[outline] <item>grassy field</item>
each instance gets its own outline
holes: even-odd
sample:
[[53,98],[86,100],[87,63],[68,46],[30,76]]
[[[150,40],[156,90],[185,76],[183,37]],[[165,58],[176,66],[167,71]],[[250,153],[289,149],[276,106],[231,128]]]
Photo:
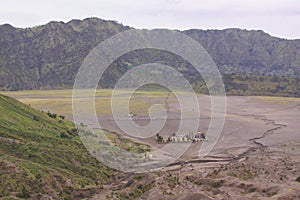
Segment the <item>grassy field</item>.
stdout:
[[[0,92],[1,93],[12,97],[17,99],[25,104],[29,105],[40,110],[53,112],[64,116],[68,119],[72,119],[72,90],[30,90],[26,91],[18,91]],[[167,99],[168,95],[172,98],[174,94],[167,91],[149,91],[146,90],[142,91],[135,91],[132,96],[129,103],[129,108],[130,112],[139,115],[143,115],[148,114],[150,107],[154,104],[162,104],[166,109],[166,102],[170,103],[173,100]],[[104,116],[111,116],[112,112],[111,105],[111,96],[113,93],[113,89],[97,89],[95,95],[95,100],[96,112],[99,117]],[[298,98],[282,97],[256,96],[252,96],[253,101],[259,101],[263,103],[274,104],[286,104],[294,103],[300,99]],[[117,105],[123,103],[127,99],[123,96],[131,92],[124,90],[115,90],[114,93]],[[117,106],[117,112],[124,112],[125,110],[124,106]]]
[[258,97],[253,97],[254,100],[256,100],[260,101],[264,103],[273,104],[289,104],[299,102],[300,98],[288,97],[279,97],[263,96],[256,96]]
[[[14,91],[0,91],[0,94],[6,95],[17,99],[25,104],[46,112],[48,111],[62,115],[68,119],[72,119],[72,89],[67,89],[65,90],[36,90]],[[157,90],[159,91],[145,90],[139,90],[134,92],[130,99],[129,106],[130,112],[136,114],[148,114],[150,107],[154,104],[160,104],[166,106],[164,104],[172,102],[175,95],[167,91]],[[117,105],[122,103],[126,100],[125,96],[131,93],[130,91],[122,90],[102,89],[97,89],[95,93],[95,103],[97,115],[100,117],[103,116],[109,116],[112,114],[111,103],[111,95],[114,93]],[[253,96],[250,98],[254,101],[270,104],[283,104],[287,105],[292,103],[299,102],[300,98],[288,97],[259,96],[258,96]],[[125,108],[119,107],[117,106],[120,112],[123,112]],[[166,100],[169,96],[170,100]]]
[[[17,99],[23,103],[31,106],[40,110],[46,111],[50,111],[64,116],[68,119],[72,119],[72,90],[30,90],[26,91],[20,91],[0,92],[3,94]],[[137,114],[147,114],[149,109],[153,105],[147,102],[162,103],[168,95],[175,96],[166,91],[136,91],[131,98],[129,105],[130,112]],[[98,116],[110,115],[112,114],[111,103],[111,96],[114,90],[108,89],[98,89],[95,94],[95,101],[96,111]],[[118,90],[119,91],[114,91],[114,95],[116,95],[116,104],[121,103],[126,100],[123,94],[129,94],[129,91],[123,90],[124,91]],[[125,108],[119,107],[121,113]],[[148,98],[146,103],[145,98]],[[156,100],[161,99],[158,101]]]
[[[0,93],[4,94],[8,96],[21,97],[19,98],[32,97],[55,97],[68,98],[72,97],[72,91],[74,90],[68,89],[64,90],[33,90],[13,91],[1,91]],[[97,89],[95,95],[95,97],[106,97],[111,96],[113,92],[118,95],[125,94],[129,93],[129,91],[123,90],[102,89]],[[137,95],[141,95],[151,97],[161,96],[168,95],[169,91],[149,91],[143,90],[145,91],[135,91],[134,94]]]

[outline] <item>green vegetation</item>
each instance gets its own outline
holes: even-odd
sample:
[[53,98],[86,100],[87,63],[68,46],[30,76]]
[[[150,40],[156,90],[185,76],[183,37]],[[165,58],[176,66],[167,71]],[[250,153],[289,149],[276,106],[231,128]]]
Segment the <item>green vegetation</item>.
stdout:
[[158,143],[162,143],[163,142],[163,138],[158,132],[156,135],[156,140]]
[[[0,26],[0,44],[1,48],[0,61],[0,88],[3,90],[15,90],[39,88],[49,89],[52,88],[67,88],[73,85],[73,81],[76,73],[84,58],[98,43],[111,36],[117,33],[130,29],[128,26],[124,26],[114,21],[108,21],[95,18],[90,18],[82,21],[78,20],[73,20],[66,24],[62,22],[51,22],[45,25],[26,29],[15,28],[10,25],[4,25]],[[41,53],[44,56],[40,57]]]
[[[115,34],[131,29],[114,21],[108,21],[95,18],[81,20],[73,20],[67,23],[59,22],[51,22],[45,25],[25,29],[15,28],[7,24],[0,26],[0,44],[1,48],[0,61],[0,90],[53,89],[72,88],[76,74],[83,60],[97,44]],[[284,96],[300,96],[299,86],[300,60],[298,52],[300,45],[300,40],[286,40],[270,36],[262,31],[250,31],[237,29],[215,30],[199,30],[193,29],[182,32],[197,41],[205,48],[215,61],[223,77],[227,93],[231,95],[261,95]],[[147,63],[159,63],[173,67],[190,81],[196,91],[207,94],[207,89],[199,73],[184,59],[174,54],[161,50],[145,49],[128,53],[112,63],[99,82],[99,88],[112,88],[124,73],[136,66]],[[147,74],[145,74],[134,78],[143,80]],[[168,84],[176,84],[177,80],[168,80]]]
[[[263,96],[258,96],[256,97],[252,97],[255,99],[261,101],[265,103],[271,104],[288,105],[289,105],[293,103],[297,103],[299,100],[299,98],[285,97],[279,97]],[[287,146],[286,144],[282,144],[282,146]]]
[[150,190],[150,189],[154,187],[154,186],[153,182],[149,182],[151,183],[140,184],[132,186],[131,186],[129,191],[128,192],[124,192],[116,193],[116,198],[121,200],[136,199],[146,192]]
[[168,175],[170,176],[166,176],[165,179],[168,184],[169,187],[173,189],[178,185],[180,184],[179,179],[179,177],[178,176],[174,176],[170,174]]
[[57,118],[57,114],[53,113],[51,113],[48,111],[47,115],[52,118],[55,119]]
[[108,139],[115,145],[120,148],[129,152],[136,153],[142,153],[149,152],[151,151],[151,147],[143,144],[139,144],[131,141],[131,140],[124,138],[123,138],[118,134],[113,132],[105,131],[105,133]]
[[[72,119],[72,90],[28,90],[26,91],[10,91],[0,92],[5,95],[10,96],[17,99],[25,104],[30,105],[33,107],[47,112],[50,111],[49,115],[58,113],[56,117],[63,119],[65,117],[68,119]],[[166,91],[142,91],[140,90],[135,92],[130,100],[129,105],[130,112],[135,114],[139,114],[143,115],[148,114],[149,109],[152,105],[152,104],[145,102],[145,98],[156,103],[165,104],[165,99],[169,95],[173,95]],[[125,90],[120,90],[114,91],[111,89],[97,89],[95,96],[96,97],[95,102],[97,115],[99,116],[112,115],[111,102],[111,96],[113,92],[116,96],[115,101],[117,103],[123,103],[126,99],[121,95],[130,93]],[[119,112],[124,111],[122,107],[117,107],[119,108],[114,111]],[[55,115],[51,116],[55,118]],[[158,99],[160,100],[158,103]]]
[[0,172],[0,198],[5,199],[15,199],[12,197],[24,198],[35,197],[40,198],[44,195],[48,195],[55,199],[78,199],[81,191],[87,195],[92,195],[107,179],[114,171],[102,165],[93,157],[88,152],[82,144],[72,123],[61,118],[32,108],[6,96],[0,95]]
[[143,194],[149,190],[153,187],[153,184],[151,183],[149,184],[144,185],[140,184],[136,187],[138,188],[131,188],[130,191],[129,196],[130,198],[128,199],[135,199],[139,197]]
[[300,97],[300,88],[298,87],[300,84],[300,78],[282,76],[274,75],[275,76],[256,75],[228,74],[223,76],[223,80],[225,85],[226,92],[228,95],[232,95],[265,96],[271,96],[294,97]]
[[226,174],[229,176],[233,176],[232,177],[241,179],[242,180],[247,180],[252,179],[257,176],[257,172],[250,168],[246,168],[243,164],[242,166],[244,166],[239,168],[237,167],[233,170],[232,171],[232,166],[229,167],[230,171]]
[[224,181],[222,180],[218,181],[213,182],[211,186],[214,188],[219,188],[223,186]]

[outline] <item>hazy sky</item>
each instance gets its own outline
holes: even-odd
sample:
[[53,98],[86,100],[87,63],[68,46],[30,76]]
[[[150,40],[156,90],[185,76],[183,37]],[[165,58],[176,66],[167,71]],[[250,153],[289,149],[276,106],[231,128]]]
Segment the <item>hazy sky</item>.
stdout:
[[233,27],[251,29],[261,29],[275,36],[286,38],[300,38],[300,0],[294,0],[213,0],[123,0],[45,0],[0,0],[1,4],[0,9],[0,24],[9,23],[17,27],[30,27],[43,24],[53,20],[63,21],[66,22],[72,19],[82,19],[88,17],[98,17],[104,19],[116,20],[124,24],[137,28],[167,28],[184,30],[193,28],[206,29],[221,29]]

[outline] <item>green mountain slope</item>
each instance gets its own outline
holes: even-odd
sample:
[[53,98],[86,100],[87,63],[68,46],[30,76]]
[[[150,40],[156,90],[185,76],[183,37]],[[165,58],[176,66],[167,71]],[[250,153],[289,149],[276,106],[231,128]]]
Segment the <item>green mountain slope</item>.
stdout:
[[[0,26],[0,90],[12,90],[56,88],[71,88],[78,69],[86,56],[98,43],[113,35],[131,28],[113,21],[108,21],[95,18],[89,18],[82,20],[73,20],[67,23],[59,22],[51,22],[45,25],[23,29],[13,27],[7,24]],[[230,94],[244,94],[245,90],[247,94],[258,95],[269,95],[300,96],[297,87],[288,87],[286,79],[289,79],[288,83],[299,84],[300,70],[300,40],[289,40],[273,37],[261,31],[251,31],[236,29],[214,30],[205,30],[192,29],[183,32],[197,41],[207,50],[215,61],[221,73],[225,76],[226,91]],[[127,54],[114,63],[106,73],[99,85],[103,88],[112,88],[119,77],[129,69],[137,65],[152,62],[156,62],[173,66],[187,77],[198,91],[205,91],[200,75],[193,70],[191,65],[180,58],[167,52],[155,51],[148,49]],[[275,77],[276,81],[270,81],[269,77]],[[239,88],[241,80],[244,86]],[[245,76],[255,77],[249,79]],[[231,79],[235,81],[226,81]]]
[[261,75],[284,76],[300,77],[300,40],[288,40],[274,37],[260,30],[256,31],[250,31],[238,29],[212,30],[200,30],[195,29],[184,31],[184,33],[188,35],[200,43],[210,54],[214,59],[222,73],[233,73]]
[[90,18],[82,21],[74,20],[67,23],[59,22],[51,22],[45,25],[25,29],[15,28],[8,24],[0,26],[0,89],[17,90],[39,88],[53,88],[64,87],[73,85],[73,81],[79,67],[92,48],[93,48],[101,41],[119,32],[130,29],[113,21],[107,21],[94,18]]
[[102,165],[90,155],[81,142],[72,123],[52,114],[36,110],[9,97],[0,95],[0,199],[6,199],[10,196],[13,197],[39,199],[50,197],[54,199],[81,199],[95,193],[113,171]]

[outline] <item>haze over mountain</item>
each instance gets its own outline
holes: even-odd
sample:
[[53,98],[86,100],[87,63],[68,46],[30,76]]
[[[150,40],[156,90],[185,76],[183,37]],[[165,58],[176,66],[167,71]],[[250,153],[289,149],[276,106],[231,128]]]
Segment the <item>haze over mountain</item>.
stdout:
[[[98,43],[117,33],[131,29],[131,27],[125,26],[115,21],[108,21],[95,18],[88,18],[83,20],[72,20],[68,23],[58,22],[51,22],[47,24],[26,29],[16,28],[8,24],[0,25],[0,90],[9,90],[40,89],[47,88],[72,88],[77,71],[86,56]],[[300,40],[287,40],[273,37],[262,31],[252,31],[236,29],[214,30],[208,30],[192,29],[183,32],[197,41],[205,48],[215,61],[223,77],[228,94],[300,96],[299,82],[300,68]],[[156,51],[147,49],[127,54],[116,61],[105,74],[99,85],[103,88],[111,88],[119,77],[129,69],[137,65],[149,62],[155,62],[172,65],[190,80],[195,89],[201,92],[205,92],[205,86],[199,74],[195,74],[189,63],[167,52]]]

